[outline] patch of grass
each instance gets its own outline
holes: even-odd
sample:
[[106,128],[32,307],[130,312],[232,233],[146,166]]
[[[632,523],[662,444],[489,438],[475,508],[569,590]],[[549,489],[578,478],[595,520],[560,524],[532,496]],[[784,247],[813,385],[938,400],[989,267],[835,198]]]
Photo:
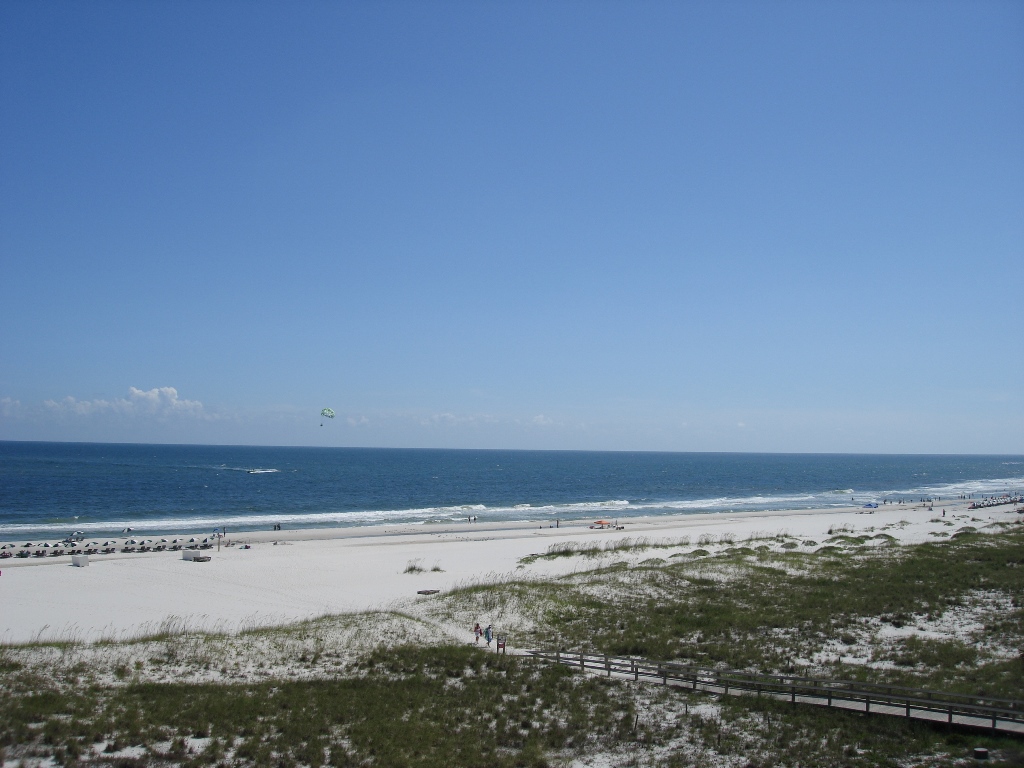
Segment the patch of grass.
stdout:
[[[912,616],[936,616],[959,607],[970,592],[1013,595],[1018,607],[987,630],[992,638],[1010,649],[1024,644],[1024,613],[1018,599],[1024,592],[1024,534],[1018,531],[991,536],[976,534],[948,542],[902,547],[868,547],[858,554],[841,554],[836,550],[821,552],[758,553],[758,561],[673,559],[665,566],[634,573],[629,587],[617,588],[611,582],[598,597],[582,587],[551,608],[539,633],[552,645],[565,638],[577,638],[566,649],[585,649],[617,655],[635,655],[765,671],[796,671],[796,659],[808,659],[828,644],[849,635],[848,628],[869,617],[886,617],[895,626],[908,623]],[[980,655],[963,643],[914,639],[883,655],[899,662],[896,671],[837,664],[818,672],[827,676],[861,678],[1016,698],[1024,687],[1024,662]],[[719,561],[733,569],[716,577],[707,569]]]
[[976,648],[956,640],[941,640],[919,637],[915,635],[901,640],[887,657],[900,666],[909,667],[929,667],[950,670],[962,665],[972,665],[977,661],[978,653]]
[[871,537],[865,535],[863,536],[833,535],[828,539],[826,543],[839,544],[847,544],[857,546],[861,545],[869,541]]
[[608,554],[642,551],[647,549],[672,548],[689,545],[690,541],[688,537],[664,541],[653,541],[642,538],[625,537],[620,539],[615,539],[601,544],[597,542],[558,542],[551,544],[543,554],[532,554],[520,559],[520,564],[527,564],[543,559],[553,559],[578,556],[593,558]]
[[[618,743],[628,738],[634,719],[631,704],[614,696],[615,688],[602,680],[575,675],[571,670],[459,647],[404,648],[371,654],[361,664],[362,676],[346,679],[230,685],[141,685],[81,694],[44,689],[32,695],[5,697],[0,702],[0,746],[28,745],[41,754],[71,757],[104,740],[114,752],[127,744],[145,747],[151,756],[142,763],[161,762],[155,745],[169,743],[185,766],[236,760],[257,765],[355,766],[359,765],[410,766],[491,765],[505,767],[545,764],[546,751]],[[211,738],[202,753],[191,752],[184,746],[188,738]]]
[[425,570],[422,566],[422,561],[419,559],[414,559],[408,561],[403,573],[408,574],[424,573]]

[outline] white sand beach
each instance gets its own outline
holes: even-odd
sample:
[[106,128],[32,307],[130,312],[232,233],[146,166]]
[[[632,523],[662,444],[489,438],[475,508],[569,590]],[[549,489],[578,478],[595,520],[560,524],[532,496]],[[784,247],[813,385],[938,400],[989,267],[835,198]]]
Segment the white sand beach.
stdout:
[[[658,552],[661,557],[703,549],[714,552],[753,538],[808,552],[821,547],[833,534],[873,535],[872,544],[938,542],[967,526],[979,530],[1021,518],[1012,504],[968,511],[968,501],[943,501],[930,505],[914,504],[863,508],[706,514],[618,520],[621,529],[595,529],[583,522],[571,522],[554,529],[546,523],[526,523],[320,529],[298,531],[241,533],[229,536],[232,545],[206,551],[211,562],[185,562],[180,552],[150,552],[91,556],[89,567],[73,567],[68,557],[0,560],[0,643],[21,643],[37,640],[71,639],[84,641],[126,639],[155,632],[170,619],[197,629],[228,631],[281,624],[328,614],[395,608],[429,598],[416,595],[419,590],[450,590],[462,585],[508,578],[552,577],[601,565],[601,558],[565,557],[520,561],[560,544],[611,546],[626,539],[672,545]],[[649,550],[618,549],[601,556],[608,561],[640,561],[651,556]],[[406,572],[411,564],[423,570]]]

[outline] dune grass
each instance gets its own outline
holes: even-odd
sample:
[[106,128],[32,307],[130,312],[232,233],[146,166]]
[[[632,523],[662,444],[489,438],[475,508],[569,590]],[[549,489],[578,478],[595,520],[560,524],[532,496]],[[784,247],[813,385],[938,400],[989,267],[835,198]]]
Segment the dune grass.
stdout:
[[546,766],[545,751],[590,747],[623,739],[635,722],[628,701],[612,698],[614,686],[598,679],[579,677],[570,670],[460,647],[406,648],[369,654],[347,678],[234,685],[141,684],[102,691],[61,691],[42,678],[11,673],[6,680],[10,694],[0,699],[0,747],[30,745],[37,756],[50,755],[69,765],[89,755],[98,759],[134,747],[143,753],[119,758],[119,765],[173,763],[187,766],[216,764],[226,760],[260,766],[453,765]]
[[[965,531],[954,539],[905,547],[852,535],[814,553],[805,546],[783,551],[720,540],[728,548],[634,562],[597,561],[601,567],[553,580],[514,580],[470,584],[415,606],[421,613],[334,617],[210,638],[175,626],[151,639],[142,657],[126,646],[111,681],[90,676],[69,644],[0,649],[0,760],[51,759],[64,765],[455,766],[557,766],[583,755],[603,754],[609,766],[957,766],[975,745],[999,750],[991,764],[1024,765],[1020,740],[966,734],[923,723],[739,697],[719,697],[579,675],[571,669],[449,644],[429,647],[406,645],[432,626],[470,626],[469,617],[490,615],[517,647],[554,647],[770,671],[790,671],[1019,698],[1024,687],[1024,530],[1017,526],[995,534]],[[276,670],[271,676],[230,681],[153,682],[148,672],[173,664],[218,668],[249,644],[254,658]],[[48,671],[27,661],[43,652],[68,663]],[[341,648],[368,638],[382,644],[374,650]],[[617,552],[626,556],[651,547],[636,540]]]
[[654,766],[734,765],[767,766],[905,766],[910,755],[914,765],[955,766],[977,745],[1000,751],[994,764],[1020,765],[1020,741],[999,737],[968,735],[919,722],[810,707],[751,697],[717,697],[681,690],[583,676],[566,666],[539,664],[525,658],[489,654],[471,647],[404,647],[368,654],[344,677],[311,681],[269,681],[252,684],[136,684],[114,689],[62,690],[46,678],[8,669],[4,677],[6,695],[0,698],[0,749],[6,759],[51,759],[63,765],[161,766],[371,766],[396,767],[485,766],[526,768],[565,765],[574,757],[604,753],[609,765]]
[[[570,649],[770,671],[793,671],[827,647],[836,647],[852,633],[862,637],[886,625],[893,629],[937,619],[965,605],[973,594],[1000,595],[1009,600],[1009,610],[991,619],[983,629],[983,637],[1004,648],[1021,649],[1024,639],[1024,533],[1018,530],[995,536],[969,533],[953,541],[902,548],[868,548],[854,556],[799,552],[769,553],[740,548],[700,561],[673,559],[670,564],[630,569],[629,579],[602,577],[561,585],[562,596],[551,602],[537,640]],[[926,640],[912,637],[901,642],[892,670],[834,662],[829,676],[882,679],[912,685],[1016,697],[1024,690],[1024,662],[1019,651],[1008,658],[989,656],[960,640]]]

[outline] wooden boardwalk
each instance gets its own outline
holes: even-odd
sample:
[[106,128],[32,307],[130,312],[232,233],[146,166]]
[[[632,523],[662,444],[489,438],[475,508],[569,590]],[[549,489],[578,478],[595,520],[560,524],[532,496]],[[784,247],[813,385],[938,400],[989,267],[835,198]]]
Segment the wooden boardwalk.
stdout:
[[533,650],[524,653],[539,660],[573,666],[583,671],[622,679],[643,680],[724,695],[748,695],[765,696],[794,703],[832,707],[867,713],[898,716],[999,733],[1024,735],[1024,700],[994,698],[862,682],[752,673],[630,658],[568,652]]

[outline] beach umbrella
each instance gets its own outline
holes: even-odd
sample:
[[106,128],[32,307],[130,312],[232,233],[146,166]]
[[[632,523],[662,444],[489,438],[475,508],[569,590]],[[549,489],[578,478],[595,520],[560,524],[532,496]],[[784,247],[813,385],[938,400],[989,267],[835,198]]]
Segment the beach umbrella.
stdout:
[[196,542],[196,538],[195,537],[191,537],[188,541],[190,543],[194,543]]

